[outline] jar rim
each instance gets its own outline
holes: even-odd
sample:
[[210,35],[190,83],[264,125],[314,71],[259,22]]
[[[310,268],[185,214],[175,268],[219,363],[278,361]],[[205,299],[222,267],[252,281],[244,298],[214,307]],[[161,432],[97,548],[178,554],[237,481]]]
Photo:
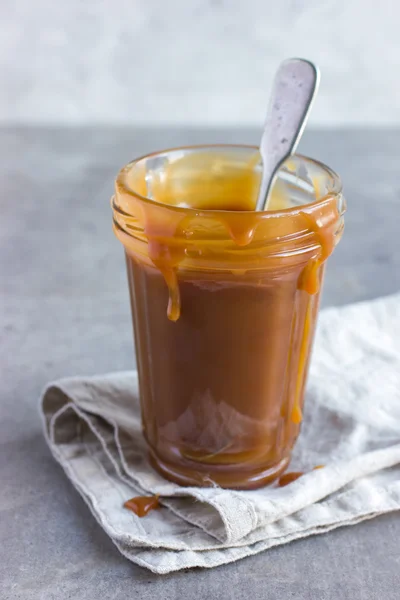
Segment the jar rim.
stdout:
[[[252,150],[257,151],[259,147],[249,144],[204,144],[181,146],[174,147],[163,150],[145,154],[131,161],[121,168],[117,175],[115,183],[117,192],[127,195],[148,205],[166,208],[179,214],[196,216],[200,214],[205,217],[234,213],[248,213],[254,211],[243,210],[209,209],[202,209],[166,204],[142,195],[133,189],[127,184],[125,175],[135,166],[145,159],[161,157],[171,152],[196,150],[217,149],[223,150],[236,149]],[[301,154],[295,153],[292,158],[303,160],[306,163],[318,168],[330,178],[331,188],[327,193],[314,201],[299,206],[262,211],[258,211],[260,216],[264,218],[271,218],[283,215],[294,215],[306,208],[316,207],[333,198],[339,196],[342,192],[342,183],[338,174],[332,169],[320,161]],[[114,196],[113,201],[113,208],[119,212],[128,216],[125,210],[119,207]],[[297,175],[299,179],[303,178]]]

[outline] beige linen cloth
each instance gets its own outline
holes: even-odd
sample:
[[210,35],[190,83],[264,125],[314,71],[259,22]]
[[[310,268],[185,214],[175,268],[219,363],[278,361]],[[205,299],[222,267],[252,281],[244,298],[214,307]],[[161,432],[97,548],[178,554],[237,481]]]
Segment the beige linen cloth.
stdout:
[[[40,406],[47,440],[51,451],[87,504],[95,517],[123,555],[132,561],[157,573],[165,573],[189,567],[212,567],[231,562],[293,540],[348,525],[400,508],[400,294],[370,302],[324,310],[320,316],[306,397],[304,420],[300,437],[296,444],[290,469],[308,472],[303,477],[283,488],[269,487],[255,491],[234,491],[217,488],[183,488],[166,481],[149,466],[141,433],[137,373],[125,372],[95,377],[62,379],[49,385],[43,395]],[[122,506],[124,502],[135,495],[161,494],[162,508],[140,519]],[[313,466],[324,464],[324,469],[312,471]]]

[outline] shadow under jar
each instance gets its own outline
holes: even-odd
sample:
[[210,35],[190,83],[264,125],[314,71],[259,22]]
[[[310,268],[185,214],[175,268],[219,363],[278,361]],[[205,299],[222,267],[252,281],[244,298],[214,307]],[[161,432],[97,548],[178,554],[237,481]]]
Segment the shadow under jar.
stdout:
[[113,203],[114,232],[125,248],[135,337],[143,427],[152,465],[165,477],[182,485],[218,486],[240,489],[257,488],[276,479],[285,470],[301,424],[305,386],[325,264],[342,234],[345,205],[338,176],[321,163],[295,155],[280,171],[267,212],[254,212],[261,170],[257,148],[223,145],[174,149],[146,156],[130,163],[118,175]]

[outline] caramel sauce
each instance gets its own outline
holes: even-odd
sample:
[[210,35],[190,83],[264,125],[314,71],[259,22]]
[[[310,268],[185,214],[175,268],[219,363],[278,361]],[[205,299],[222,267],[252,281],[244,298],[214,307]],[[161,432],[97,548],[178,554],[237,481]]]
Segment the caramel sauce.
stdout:
[[[244,248],[252,242],[258,228],[264,229],[260,213],[253,211],[260,183],[260,173],[253,168],[258,158],[258,152],[248,161],[246,168],[234,168],[232,156],[217,157],[211,152],[198,155],[186,155],[166,166],[162,174],[154,175],[151,184],[145,182],[145,178],[142,174],[141,181],[131,176],[132,187],[145,196],[150,193],[152,199],[166,206],[195,209],[195,214],[188,216],[170,212],[163,215],[151,204],[141,205],[140,209],[145,235],[148,241],[148,254],[153,264],[162,273],[169,291],[167,317],[174,322],[180,317],[181,307],[177,271],[190,250],[191,242],[188,234],[186,247],[179,242],[181,235],[190,232],[191,221],[197,220],[197,228],[210,226],[210,218],[203,211],[214,211],[212,220],[221,224],[237,247]],[[307,262],[299,277],[298,287],[313,295],[319,291],[319,267],[332,252],[335,242],[335,223],[326,228],[323,211],[317,217],[303,210],[298,213],[304,221],[304,227],[314,234],[319,247],[317,254]],[[279,182],[274,188],[269,204],[270,210],[284,210],[290,208],[290,198]],[[205,253],[213,248],[213,241],[203,239],[200,251]],[[286,236],[296,232],[296,225],[285,231]],[[329,216],[329,208],[324,215]]]
[[[125,246],[140,384],[143,425],[153,464],[165,477],[186,485],[211,485],[215,482],[223,487],[244,488],[258,487],[276,478],[286,467],[301,423],[304,391],[325,260],[334,249],[338,215],[335,197],[316,206],[306,205],[291,211],[290,194],[282,184],[275,185],[269,206],[274,214],[254,212],[261,174],[255,168],[257,152],[247,163],[230,154],[219,156],[210,151],[206,153],[183,155],[149,176],[143,166],[123,171],[116,184],[115,233]],[[157,202],[148,202],[126,192],[126,187]]]
[[301,472],[288,472],[290,473],[286,473],[280,477],[278,483],[279,487],[284,487],[300,478],[305,473]]
[[141,518],[145,516],[152,510],[158,509],[160,507],[159,500],[159,495],[153,496],[141,496],[132,498],[125,502],[123,506],[134,513]]
[[[279,478],[278,482],[278,486],[280,487],[284,487],[289,484],[295,481],[305,474],[304,472],[289,472],[284,474]],[[313,470],[315,470],[320,469],[324,467],[324,465],[318,465],[313,468]]]

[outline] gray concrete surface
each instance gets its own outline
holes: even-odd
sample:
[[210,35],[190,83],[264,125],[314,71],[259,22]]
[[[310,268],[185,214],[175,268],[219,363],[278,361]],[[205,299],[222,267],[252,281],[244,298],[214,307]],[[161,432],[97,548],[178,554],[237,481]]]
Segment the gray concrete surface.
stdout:
[[[97,524],[48,451],[43,438],[37,411],[37,398],[47,381],[66,375],[99,373],[133,366],[133,344],[122,250],[112,233],[109,203],[113,178],[119,166],[142,152],[178,144],[207,141],[257,141],[257,132],[244,131],[149,130],[8,128],[0,130],[0,367],[1,371],[0,418],[0,598],[29,600],[154,598],[283,600],[287,598],[305,600],[398,600],[400,584],[400,514],[388,515],[363,524],[297,542],[212,571],[196,570],[157,577],[125,560]],[[308,131],[301,150],[326,161],[342,175],[349,207],[344,238],[329,263],[323,304],[342,304],[400,290],[400,246],[399,223],[400,193],[399,164],[400,131]]]

